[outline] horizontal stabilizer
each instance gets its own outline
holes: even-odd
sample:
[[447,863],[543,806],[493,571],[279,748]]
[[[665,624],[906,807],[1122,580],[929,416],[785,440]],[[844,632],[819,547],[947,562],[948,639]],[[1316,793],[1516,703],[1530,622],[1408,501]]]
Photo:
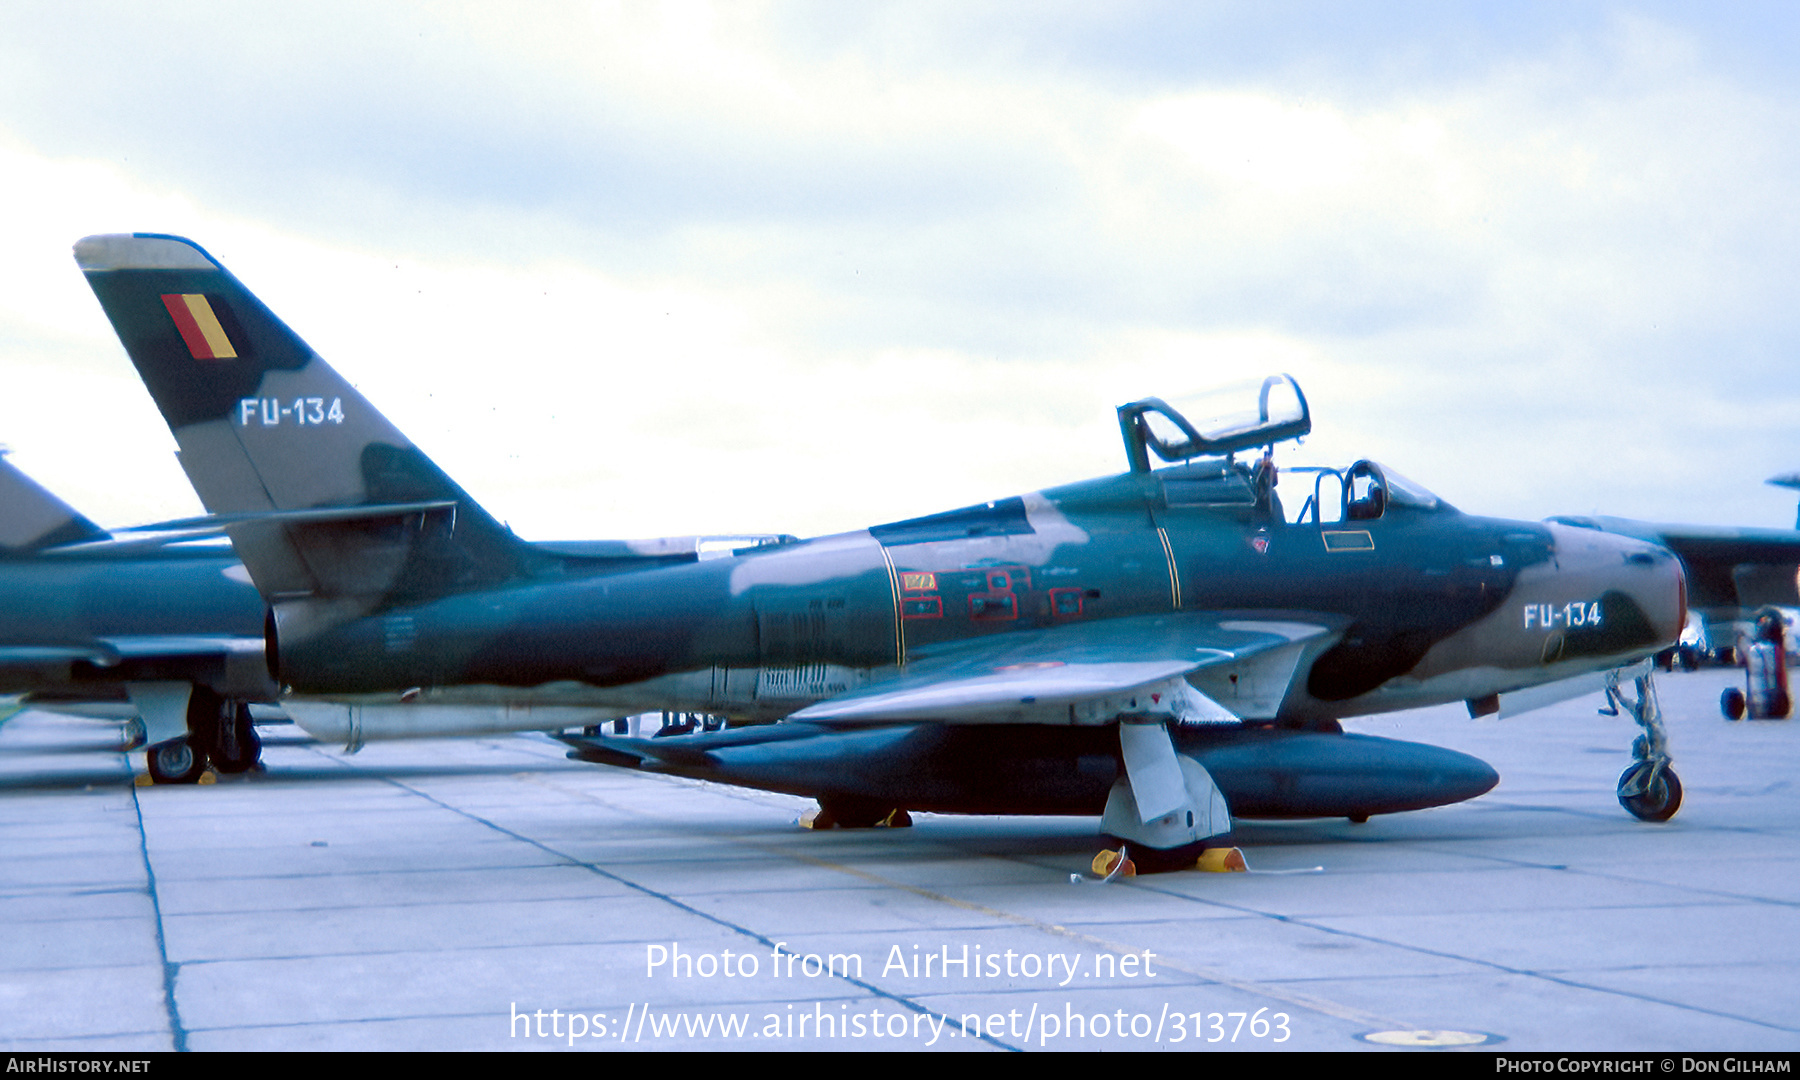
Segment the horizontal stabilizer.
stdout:
[[212,542],[212,546],[219,548],[222,556],[225,552],[227,537],[222,529],[205,531],[200,530],[184,533],[146,533],[124,538],[114,537],[62,546],[43,553],[47,555],[88,555],[97,553],[116,556],[149,551],[175,546]]
[[246,523],[273,523],[292,524],[345,521],[398,517],[452,509],[458,505],[453,499],[416,502],[376,504],[294,510],[278,510],[225,514],[213,514],[142,525],[119,530],[124,533],[143,532],[179,533],[189,532],[199,535],[211,535],[223,533],[227,526]]
[[455,509],[454,501],[439,501],[232,514],[207,515],[128,527],[88,542],[67,544],[55,550],[59,553],[103,552],[114,555],[150,550],[211,539],[226,539],[229,526],[248,524],[314,524],[332,522],[374,521]]

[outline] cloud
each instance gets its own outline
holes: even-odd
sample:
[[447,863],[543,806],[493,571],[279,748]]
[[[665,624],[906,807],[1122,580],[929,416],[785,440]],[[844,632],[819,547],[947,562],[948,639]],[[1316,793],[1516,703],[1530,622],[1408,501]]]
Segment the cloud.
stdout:
[[95,436],[82,416],[102,390],[142,403],[66,256],[77,235],[122,227],[188,232],[217,253],[477,495],[531,536],[763,527],[808,532],[923,512],[1120,467],[1111,406],[1276,369],[1294,371],[1313,399],[1317,429],[1300,458],[1380,456],[1467,508],[1520,516],[1589,511],[1785,524],[1787,501],[1758,482],[1795,467],[1793,349],[1795,87],[1758,67],[1756,39],[1791,30],[1546,8],[1505,27],[1431,6],[1380,18],[1305,7],[1258,16],[1212,7],[865,8],[620,3],[506,9],[325,5],[255,14],[207,5],[10,8],[0,16],[0,81],[13,296],[0,304],[12,358],[50,399],[59,365],[94,373],[83,410],[14,407],[4,437],[25,457],[46,438],[75,458],[128,436],[120,404]]

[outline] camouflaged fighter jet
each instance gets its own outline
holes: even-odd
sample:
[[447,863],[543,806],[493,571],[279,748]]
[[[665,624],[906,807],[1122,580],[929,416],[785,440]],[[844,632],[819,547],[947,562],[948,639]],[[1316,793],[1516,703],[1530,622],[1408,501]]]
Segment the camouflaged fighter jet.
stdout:
[[[193,782],[210,763],[222,773],[254,768],[262,750],[249,710],[250,702],[272,702],[280,695],[263,662],[263,602],[216,526],[172,523],[113,537],[0,457],[0,693],[19,696],[21,706],[134,718],[142,727],[150,774],[160,782]],[[218,543],[183,543],[210,532]]]
[[[1680,564],[1662,547],[1593,530],[1470,517],[1374,462],[1304,472],[1313,489],[1290,521],[1276,498],[1272,446],[1310,431],[1310,412],[1291,378],[1264,380],[1243,417],[1208,424],[1154,397],[1119,408],[1129,470],[1118,475],[841,535],[755,546],[712,561],[659,550],[563,550],[522,542],[489,516],[203,249],[184,238],[144,234],[88,237],[75,256],[170,427],[203,504],[219,515],[267,603],[267,657],[290,714],[310,728],[415,731],[598,720],[665,708],[776,723],[666,740],[570,735],[578,757],[818,798],[821,824],[871,826],[907,811],[1097,814],[1137,859],[1182,860],[1230,829],[1231,817],[1366,816],[1471,799],[1498,781],[1485,762],[1435,747],[1342,733],[1339,718],[1457,700],[1485,715],[1510,692],[1638,662],[1674,640],[1686,615]],[[1641,818],[1667,818],[1680,800],[1646,673],[1629,703],[1646,730],[1620,799]]]

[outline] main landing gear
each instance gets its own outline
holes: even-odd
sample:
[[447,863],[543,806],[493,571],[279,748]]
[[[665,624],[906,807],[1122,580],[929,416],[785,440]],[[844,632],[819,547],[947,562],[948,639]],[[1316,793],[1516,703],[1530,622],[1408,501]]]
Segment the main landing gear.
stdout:
[[259,766],[262,746],[247,704],[240,702],[224,702],[220,710],[214,742],[209,749],[208,756],[214,768],[222,774],[235,774],[253,770]]
[[814,830],[888,828],[906,828],[913,824],[907,809],[891,807],[877,801],[847,796],[819,796],[819,810],[804,814],[800,821],[802,827]]
[[146,756],[148,769],[151,779],[158,784],[189,784],[198,782],[206,768],[206,756],[204,752],[195,748],[191,737],[185,736],[158,745],[149,749]]
[[1667,750],[1667,740],[1651,672],[1647,670],[1633,678],[1635,693],[1629,696],[1621,689],[1619,672],[1609,673],[1606,690],[1609,704],[1607,712],[1614,715],[1621,709],[1626,710],[1644,731],[1633,742],[1634,763],[1621,774],[1617,789],[1618,799],[1625,809],[1641,820],[1663,822],[1673,817],[1681,805],[1682,789]]
[[187,712],[188,734],[149,748],[146,757],[150,777],[156,784],[190,784],[199,782],[209,763],[218,773],[230,775],[259,769],[262,746],[247,703],[223,700],[207,688],[195,686],[189,699]]
[[1101,830],[1107,847],[1095,861],[1095,872],[1107,878],[1143,872],[1160,872],[1194,867],[1209,850],[1227,851],[1216,840],[1232,829],[1230,812],[1212,777],[1199,762],[1175,751],[1165,722],[1160,717],[1122,716],[1118,732],[1126,775],[1115,780],[1102,813]]

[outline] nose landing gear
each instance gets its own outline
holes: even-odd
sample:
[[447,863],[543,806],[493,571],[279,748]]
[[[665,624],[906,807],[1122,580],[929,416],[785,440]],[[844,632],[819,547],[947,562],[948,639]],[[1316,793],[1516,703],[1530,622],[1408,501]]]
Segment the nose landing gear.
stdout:
[[1621,687],[1621,672],[1609,673],[1607,681],[1608,713],[1615,715],[1623,708],[1644,731],[1633,742],[1634,763],[1620,776],[1617,789],[1619,803],[1641,821],[1664,822],[1673,817],[1681,805],[1682,789],[1667,750],[1666,732],[1655,692],[1652,672],[1647,667],[1633,679],[1635,694],[1628,697]]
[[1635,762],[1621,775],[1618,786],[1618,797],[1621,805],[1641,820],[1659,822],[1668,821],[1679,809],[1682,797],[1682,789],[1677,775],[1664,763],[1659,767],[1650,762]]

